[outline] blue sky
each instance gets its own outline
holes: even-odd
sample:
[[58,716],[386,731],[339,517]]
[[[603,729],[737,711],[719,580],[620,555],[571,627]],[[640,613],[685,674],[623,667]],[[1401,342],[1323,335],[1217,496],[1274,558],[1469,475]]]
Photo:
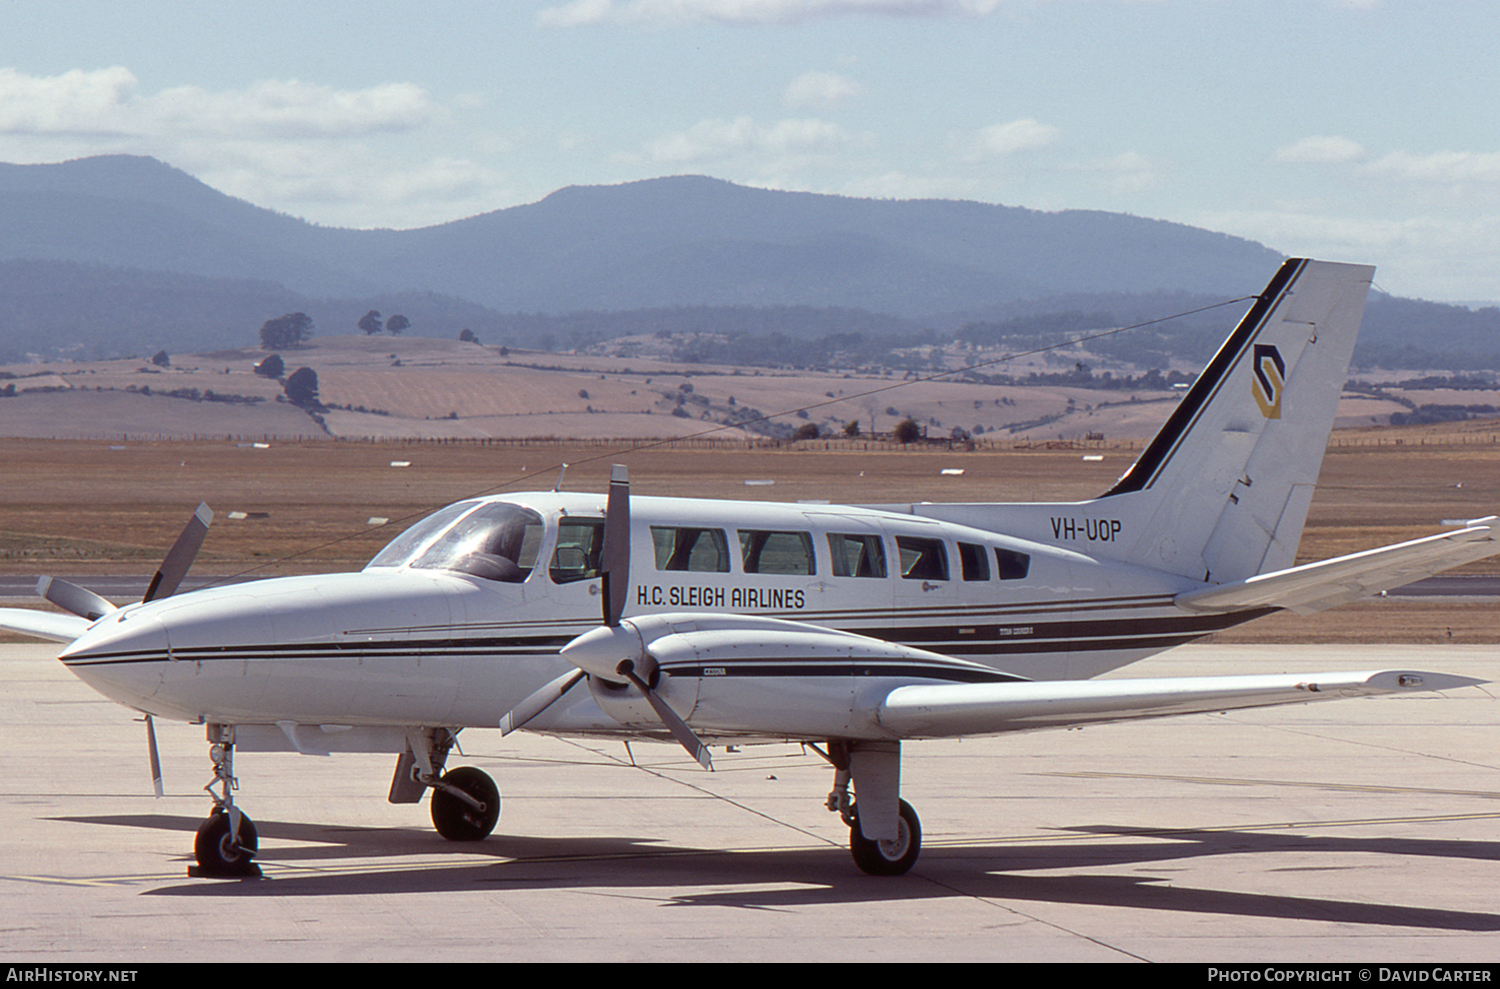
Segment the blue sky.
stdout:
[[888,198],[961,198],[1048,210],[1099,209],[1174,220],[1255,239],[1285,253],[1377,264],[1377,285],[1394,293],[1440,300],[1500,300],[1500,5],[1490,0],[549,0],[545,2],[162,2],[0,0],[0,161],[31,163],[118,152],[153,155],[236,197],[325,225],[411,228],[532,201],[568,184],[608,184],[672,174],[706,174],[753,186]]

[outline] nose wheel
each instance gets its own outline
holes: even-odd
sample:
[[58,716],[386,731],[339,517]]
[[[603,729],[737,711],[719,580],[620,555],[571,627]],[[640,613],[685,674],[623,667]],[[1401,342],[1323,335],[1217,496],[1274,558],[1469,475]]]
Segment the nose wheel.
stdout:
[[253,820],[240,813],[237,835],[231,825],[231,815],[217,810],[198,827],[195,842],[195,854],[200,875],[216,877],[254,877],[262,874],[252,860],[258,849],[258,836]]

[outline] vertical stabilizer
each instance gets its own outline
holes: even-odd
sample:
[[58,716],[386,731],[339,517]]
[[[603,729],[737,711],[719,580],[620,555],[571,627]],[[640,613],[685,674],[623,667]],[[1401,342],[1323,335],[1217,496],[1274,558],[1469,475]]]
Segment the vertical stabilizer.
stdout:
[[1333,422],[1374,271],[1372,267],[1293,258],[1285,263],[1137,461],[1104,497],[1135,522],[1126,557],[1132,562],[1218,584],[1292,565]]

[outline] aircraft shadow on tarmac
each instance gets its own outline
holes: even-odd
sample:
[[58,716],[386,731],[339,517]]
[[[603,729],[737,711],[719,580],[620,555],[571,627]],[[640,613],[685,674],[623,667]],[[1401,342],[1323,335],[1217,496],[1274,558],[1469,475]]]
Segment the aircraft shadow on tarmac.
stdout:
[[[1226,830],[1143,830],[1099,825],[1066,829],[1082,837],[1047,844],[971,841],[930,846],[914,870],[904,878],[869,877],[854,870],[843,847],[727,851],[684,848],[645,838],[494,836],[482,843],[456,844],[439,841],[427,829],[330,827],[292,822],[258,821],[262,841],[306,842],[299,846],[264,848],[259,860],[269,878],[261,881],[194,880],[147,890],[148,896],[316,896],[615,887],[630,888],[713,886],[715,892],[665,894],[663,906],[710,905],[769,911],[825,904],[969,897],[1290,920],[1303,920],[1461,932],[1500,932],[1500,914],[1301,896],[1250,893],[1183,886],[1181,871],[1164,868],[1162,876],[1094,874],[1086,870],[1240,855],[1284,855],[1295,853],[1389,855],[1494,861],[1500,858],[1500,842],[1388,837],[1359,838]],[[192,833],[198,819],[167,815],[106,815],[57,818],[70,822]],[[369,860],[373,868],[276,875],[278,864],[291,870],[351,860]],[[1332,873],[1362,867],[1343,858],[1333,864],[1269,870]],[[401,863],[402,857],[438,855],[470,863],[457,866]],[[1068,870],[1063,875],[1017,875],[1042,870]],[[779,877],[797,885],[766,890]],[[722,889],[738,883],[756,887],[739,892]],[[1320,879],[1316,888],[1326,893],[1332,884]]]

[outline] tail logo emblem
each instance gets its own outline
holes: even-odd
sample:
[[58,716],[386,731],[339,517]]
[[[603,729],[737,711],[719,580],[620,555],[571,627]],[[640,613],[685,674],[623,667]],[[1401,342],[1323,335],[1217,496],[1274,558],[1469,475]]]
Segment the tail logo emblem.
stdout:
[[1277,347],[1269,344],[1255,344],[1253,352],[1253,362],[1254,376],[1251,387],[1252,393],[1265,418],[1278,420],[1281,416],[1281,401],[1285,376],[1285,366]]

